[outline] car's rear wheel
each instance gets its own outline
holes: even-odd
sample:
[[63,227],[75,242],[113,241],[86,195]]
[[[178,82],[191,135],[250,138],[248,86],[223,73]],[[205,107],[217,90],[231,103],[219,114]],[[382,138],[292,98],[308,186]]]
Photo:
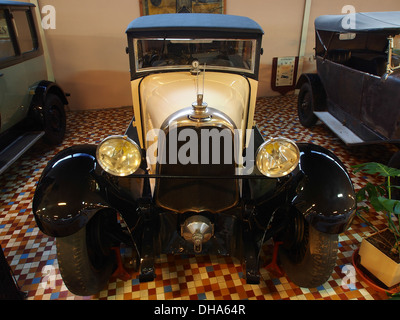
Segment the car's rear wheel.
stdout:
[[103,210],[95,215],[86,226],[76,233],[66,237],[56,239],[57,254],[59,267],[62,278],[69,291],[77,295],[84,296],[94,295],[103,289],[107,284],[115,266],[115,255],[112,250],[113,243],[107,233],[109,226],[113,224],[112,217],[113,215],[108,212]]
[[63,140],[65,135],[66,127],[66,116],[64,108],[64,104],[58,96],[54,94],[48,94],[45,101],[44,108],[44,132],[45,130],[44,140],[48,143],[52,145],[56,145],[60,144]]
[[314,113],[314,102],[311,85],[306,81],[301,87],[298,97],[298,115],[300,123],[305,127],[308,128],[312,127],[318,120]]
[[304,218],[299,215],[294,223],[292,227],[288,228],[285,238],[284,244],[280,246],[279,257],[283,268],[290,280],[297,285],[301,287],[312,288],[320,286],[328,280],[332,273],[336,263],[338,246],[338,235],[324,233],[317,230],[308,223]]

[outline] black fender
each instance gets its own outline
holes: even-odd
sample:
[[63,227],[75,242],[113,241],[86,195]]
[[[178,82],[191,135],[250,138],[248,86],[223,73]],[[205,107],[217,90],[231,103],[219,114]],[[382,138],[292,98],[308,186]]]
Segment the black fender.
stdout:
[[54,82],[43,80],[37,86],[31,102],[29,113],[29,118],[33,120],[33,122],[37,125],[43,126],[44,124],[43,106],[44,106],[48,94],[55,94],[60,98],[64,105],[68,105],[67,96],[63,90],[59,85]]
[[344,165],[337,156],[325,148],[311,144],[299,143],[300,155],[301,153],[299,167],[304,177],[297,187],[295,196],[292,200],[292,204],[298,211],[302,213],[307,221],[314,227],[321,232],[333,234],[338,234],[343,232],[350,226],[356,211],[356,199],[353,185],[350,177]]
[[101,192],[100,184],[101,176],[98,174],[96,158],[96,146],[92,145],[81,145],[72,147],[64,150],[57,154],[48,164],[43,172],[36,189],[33,200],[33,213],[38,226],[42,232],[50,236],[57,237],[61,237],[70,235],[76,232],[86,225],[89,220],[101,209],[111,207],[107,202]]
[[68,101],[66,97],[66,95],[61,87],[56,83],[51,81],[43,80],[38,84],[36,88],[34,98],[33,96],[32,104],[42,105],[46,99],[46,96],[51,93],[54,94],[58,95],[64,104],[64,105],[68,105]]
[[317,111],[322,111],[326,110],[327,106],[327,96],[324,87],[318,74],[306,73],[308,74],[302,74],[299,78],[296,85],[296,89],[301,89],[301,88],[304,83],[308,83],[310,85],[312,92],[313,100],[313,104],[316,112]]

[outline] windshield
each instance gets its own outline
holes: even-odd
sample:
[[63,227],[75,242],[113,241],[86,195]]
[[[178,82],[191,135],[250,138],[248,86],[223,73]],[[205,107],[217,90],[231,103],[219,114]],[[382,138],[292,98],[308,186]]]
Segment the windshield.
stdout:
[[254,73],[255,61],[256,40],[216,39],[156,39],[134,39],[136,72],[142,72],[170,68],[174,69],[191,68],[193,60],[198,60],[200,65],[206,64],[208,69],[216,69],[239,70]]
[[400,68],[400,35],[396,35],[393,40],[393,47],[391,63],[392,63],[392,69],[395,69]]

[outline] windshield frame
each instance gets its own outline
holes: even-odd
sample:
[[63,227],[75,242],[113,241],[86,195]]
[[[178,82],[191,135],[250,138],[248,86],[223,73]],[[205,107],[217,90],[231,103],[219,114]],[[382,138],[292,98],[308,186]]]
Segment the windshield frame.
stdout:
[[[257,43],[256,39],[243,39],[221,38],[203,38],[199,39],[189,38],[176,38],[170,37],[166,38],[154,37],[148,37],[146,38],[132,38],[134,49],[135,68],[134,72],[137,74],[150,73],[166,71],[188,70],[192,69],[192,62],[197,59],[195,58],[187,64],[166,65],[160,66],[139,68],[139,52],[140,50],[138,46],[139,41],[160,41],[178,44],[180,43],[184,44],[186,43],[197,44],[219,42],[241,42],[251,42],[251,50],[250,57],[251,65],[247,68],[207,64],[207,69],[209,70],[229,72],[254,74],[255,72]],[[199,61],[202,66],[204,64],[200,61]],[[205,53],[207,52],[201,52],[199,54]]]
[[128,42],[127,52],[129,55],[130,65],[131,81],[144,77],[150,74],[158,73],[184,71],[190,71],[192,66],[183,66],[168,68],[169,67],[158,68],[154,68],[137,72],[136,63],[137,65],[137,50],[134,39],[140,40],[145,39],[165,39],[184,40],[186,39],[202,41],[206,39],[213,40],[223,40],[230,41],[241,40],[246,41],[250,40],[254,43],[252,51],[253,66],[251,70],[227,67],[207,66],[207,70],[212,70],[218,72],[239,74],[258,81],[260,64],[260,57],[262,53],[262,38],[263,34],[243,33],[234,35],[230,32],[214,32],[214,33],[198,31],[196,33],[185,30],[161,33],[152,31],[150,32],[135,32],[127,34]]

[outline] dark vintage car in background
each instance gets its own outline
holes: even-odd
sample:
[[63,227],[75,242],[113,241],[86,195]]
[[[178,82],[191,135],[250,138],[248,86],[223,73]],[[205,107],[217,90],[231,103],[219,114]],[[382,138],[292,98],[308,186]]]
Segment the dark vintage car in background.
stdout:
[[[324,123],[346,144],[350,146],[383,143],[399,144],[400,140],[400,12],[370,12],[368,13],[357,13],[352,17],[345,15],[327,15],[318,17],[315,21],[316,41],[316,50],[315,54],[317,66],[317,74],[303,74],[299,79],[297,86],[300,91],[298,99],[298,113],[301,124],[306,127],[312,127],[319,119]],[[400,153],[395,153],[389,164],[400,168]],[[346,22],[351,17],[353,25]]]
[[257,23],[246,17],[210,14],[167,14],[136,18],[127,29],[134,116],[124,135],[108,137],[98,145],[77,145],[60,152],[47,165],[38,184],[33,201],[33,212],[39,228],[46,234],[56,238],[59,268],[64,282],[71,292],[80,295],[92,295],[103,289],[117,264],[116,248],[123,244],[133,248],[138,265],[140,281],[152,281],[155,277],[155,260],[162,254],[227,255],[242,260],[246,282],[254,285],[260,281],[259,262],[261,248],[266,241],[273,239],[279,246],[279,259],[287,275],[299,286],[316,287],[328,280],[336,263],[339,234],[347,229],[351,223],[356,207],[353,186],[344,166],[334,154],[318,145],[298,143],[280,136],[263,138],[254,121],[263,30]]
[[50,145],[56,145],[63,141],[66,128],[66,119],[64,107],[68,102],[65,94],[54,78],[42,27],[38,8],[33,3],[12,1],[0,1],[0,140],[0,175],[8,168],[27,150],[41,138]]

